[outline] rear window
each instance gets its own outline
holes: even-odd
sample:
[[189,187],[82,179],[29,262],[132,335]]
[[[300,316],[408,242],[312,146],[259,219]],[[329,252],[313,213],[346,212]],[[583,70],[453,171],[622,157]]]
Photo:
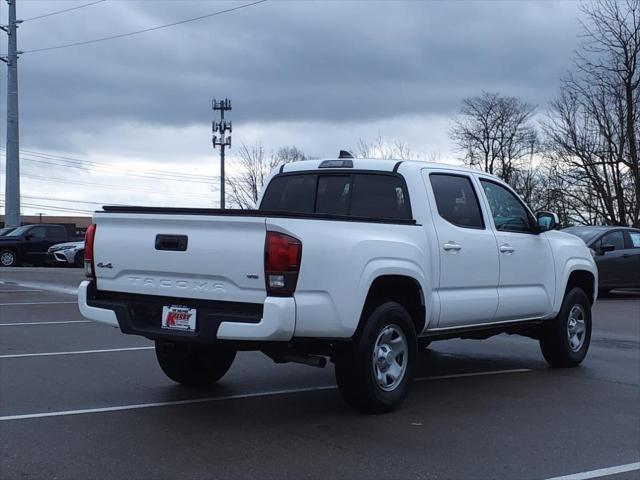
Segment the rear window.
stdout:
[[306,174],[286,175],[274,178],[268,186],[260,206],[261,210],[328,214],[387,219],[412,219],[411,209],[405,183],[402,178],[396,175],[359,173],[345,175],[337,174]]
[[318,213],[338,215],[349,215],[349,204],[351,193],[351,176],[319,176],[316,198],[316,207],[315,212]]
[[291,176],[276,177],[270,182],[266,191],[260,207],[261,210],[276,211],[285,211],[299,213],[313,213],[314,209],[316,182],[316,175],[289,175]]

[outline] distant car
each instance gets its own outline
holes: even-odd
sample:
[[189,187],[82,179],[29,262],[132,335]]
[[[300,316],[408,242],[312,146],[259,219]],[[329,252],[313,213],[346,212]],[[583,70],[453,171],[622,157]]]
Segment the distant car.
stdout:
[[70,234],[64,225],[48,224],[37,224],[18,227],[9,233],[0,237],[0,266],[5,267],[14,267],[25,263],[32,264],[42,264],[46,262],[47,252],[52,245],[81,240],[80,238]]
[[47,263],[54,265],[69,265],[77,267],[84,267],[84,250],[85,248],[84,241],[78,241],[76,242],[72,242],[57,244],[50,247],[47,252]]
[[602,293],[606,293],[615,288],[640,288],[640,229],[624,227],[596,226],[577,226],[567,228],[562,231],[573,234],[581,238],[590,249],[598,267],[599,275],[599,288]]
[[1,229],[0,230],[0,236],[3,236],[8,234],[17,228],[18,227],[6,227]]

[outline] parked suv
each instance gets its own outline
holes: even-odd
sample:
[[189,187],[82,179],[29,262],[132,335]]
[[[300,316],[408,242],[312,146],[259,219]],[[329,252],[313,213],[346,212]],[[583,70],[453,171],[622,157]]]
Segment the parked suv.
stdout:
[[412,381],[419,347],[433,341],[459,337],[481,339],[504,332],[521,334],[539,341],[545,359],[555,367],[571,367],[582,363],[589,347],[591,332],[591,307],[597,296],[597,269],[587,246],[575,236],[553,230],[558,217],[542,211],[537,218],[507,184],[483,172],[441,164],[357,159],[299,161],[281,166],[269,177],[257,210],[228,210],[107,206],[94,215],[94,223],[86,232],[85,268],[89,279],[79,286],[79,307],[84,316],[154,340],[159,367],[173,380],[188,385],[208,385],[220,379],[230,367],[238,350],[260,350],[278,363],[290,361],[323,367],[328,359],[334,362],[338,388],[349,405],[366,412],[384,412],[396,408],[406,396]]

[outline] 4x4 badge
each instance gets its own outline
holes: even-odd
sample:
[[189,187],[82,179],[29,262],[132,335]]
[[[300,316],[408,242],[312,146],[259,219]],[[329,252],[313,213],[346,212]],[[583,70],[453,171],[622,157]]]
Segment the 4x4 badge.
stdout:
[[111,263],[109,263],[105,264],[101,262],[97,264],[98,269],[99,268],[105,268],[112,269],[113,267]]

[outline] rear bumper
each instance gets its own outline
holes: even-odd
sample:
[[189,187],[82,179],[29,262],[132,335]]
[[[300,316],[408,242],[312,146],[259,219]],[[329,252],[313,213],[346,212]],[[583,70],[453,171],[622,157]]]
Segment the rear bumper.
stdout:
[[[295,328],[295,298],[266,297],[264,304],[254,304],[183,299],[96,291],[94,282],[84,281],[79,285],[78,296],[79,308],[84,317],[120,328],[123,333],[139,335],[156,340],[188,341],[202,343],[211,343],[217,340],[253,341],[287,341],[292,338]],[[198,310],[196,332],[183,332],[161,328],[161,312],[164,305],[187,305]]]

